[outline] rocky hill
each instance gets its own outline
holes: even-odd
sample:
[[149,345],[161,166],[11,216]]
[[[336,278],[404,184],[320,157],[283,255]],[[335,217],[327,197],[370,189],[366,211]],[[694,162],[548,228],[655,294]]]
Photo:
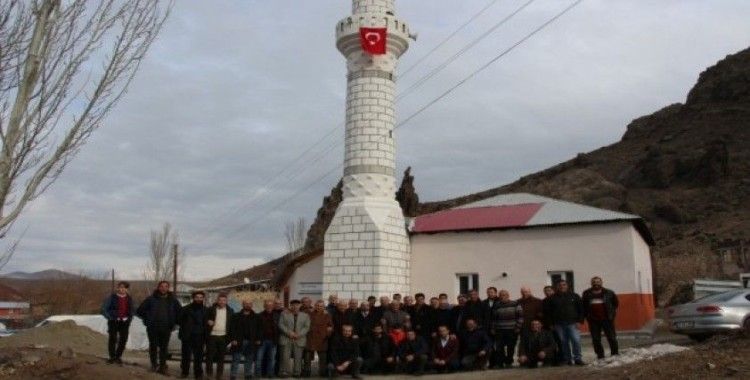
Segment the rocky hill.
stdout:
[[[614,210],[638,214],[646,219],[658,243],[653,249],[657,274],[656,289],[662,300],[670,299],[678,287],[695,277],[723,277],[715,249],[718,243],[731,239],[749,239],[750,232],[750,48],[727,57],[703,72],[684,103],[672,104],[652,114],[631,121],[620,141],[591,152],[578,154],[575,158],[503,186],[449,200],[420,203],[410,169],[405,173],[397,198],[408,216],[413,216],[436,211],[510,192],[528,192]],[[322,249],[323,235],[341,199],[341,186],[340,182],[325,199],[309,231],[305,251]]]

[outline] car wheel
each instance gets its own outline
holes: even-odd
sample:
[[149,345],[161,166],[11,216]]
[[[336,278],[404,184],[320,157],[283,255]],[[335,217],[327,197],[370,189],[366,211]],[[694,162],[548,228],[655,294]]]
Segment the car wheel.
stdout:
[[706,340],[712,336],[712,334],[709,334],[706,333],[702,334],[689,334],[688,337],[692,340],[696,342],[702,342]]

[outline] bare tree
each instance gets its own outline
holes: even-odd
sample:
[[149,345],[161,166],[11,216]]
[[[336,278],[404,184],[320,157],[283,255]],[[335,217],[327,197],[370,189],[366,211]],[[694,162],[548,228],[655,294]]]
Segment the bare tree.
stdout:
[[284,235],[286,240],[287,246],[287,252],[294,252],[304,247],[306,235],[308,227],[306,222],[304,218],[300,217],[297,221],[287,221],[285,225],[285,230]]
[[172,5],[153,0],[104,0],[98,1],[74,0],[0,0],[0,166],[0,238],[5,236],[25,207],[51,185],[126,91],[146,53],[160,31]]
[[[185,263],[185,257],[184,250],[179,248],[179,237],[177,231],[173,230],[169,223],[165,223],[160,231],[156,230],[152,230],[150,234],[150,252],[149,261],[144,271],[144,279],[151,282],[156,283],[163,280],[172,281],[174,274],[174,268],[175,254],[178,262],[178,278],[181,278],[184,273]],[[177,246],[177,251],[173,248]]]

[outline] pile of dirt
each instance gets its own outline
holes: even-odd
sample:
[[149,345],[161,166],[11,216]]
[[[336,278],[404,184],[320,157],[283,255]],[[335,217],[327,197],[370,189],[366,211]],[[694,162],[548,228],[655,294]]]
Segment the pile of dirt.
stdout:
[[144,367],[135,365],[128,365],[120,366],[107,364],[103,359],[88,355],[75,353],[68,349],[61,350],[49,348],[7,348],[0,348],[0,379],[18,380],[23,379],[62,379],[85,380],[96,379],[119,380],[142,379],[164,379],[164,376],[151,373]]
[[8,337],[0,338],[0,349],[9,348],[36,347],[46,347],[58,349],[69,349],[77,353],[83,353],[93,355],[102,355],[107,352],[107,337],[86,327],[78,326],[72,321],[62,321],[31,329],[21,330],[16,334]]

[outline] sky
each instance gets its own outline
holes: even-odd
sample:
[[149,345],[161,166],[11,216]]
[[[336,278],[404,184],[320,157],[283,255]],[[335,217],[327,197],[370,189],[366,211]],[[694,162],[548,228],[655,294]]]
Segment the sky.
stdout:
[[[141,279],[149,254],[149,233],[169,221],[178,231],[186,255],[185,278],[191,280],[207,280],[256,265],[285,253],[284,223],[302,217],[311,223],[323,200],[342,175],[345,89],[345,60],[335,48],[334,26],[352,11],[349,1],[319,0],[213,1],[179,0],[128,92],[54,185],[28,207],[3,244],[24,235],[15,255],[3,272],[55,269],[99,274],[114,267],[119,279]],[[398,129],[396,133],[398,174],[411,165],[418,194],[423,201],[440,200],[499,186],[599,147],[617,142],[631,120],[683,100],[701,71],[727,55],[746,48],[750,39],[750,1],[629,1],[587,0]],[[406,89],[523,4],[527,0],[398,0],[396,13],[419,35],[399,62],[402,70],[410,67],[481,9],[492,3],[485,13],[396,82],[400,90]],[[402,100],[396,106],[397,120],[405,119],[570,4],[563,0],[537,0]]]

